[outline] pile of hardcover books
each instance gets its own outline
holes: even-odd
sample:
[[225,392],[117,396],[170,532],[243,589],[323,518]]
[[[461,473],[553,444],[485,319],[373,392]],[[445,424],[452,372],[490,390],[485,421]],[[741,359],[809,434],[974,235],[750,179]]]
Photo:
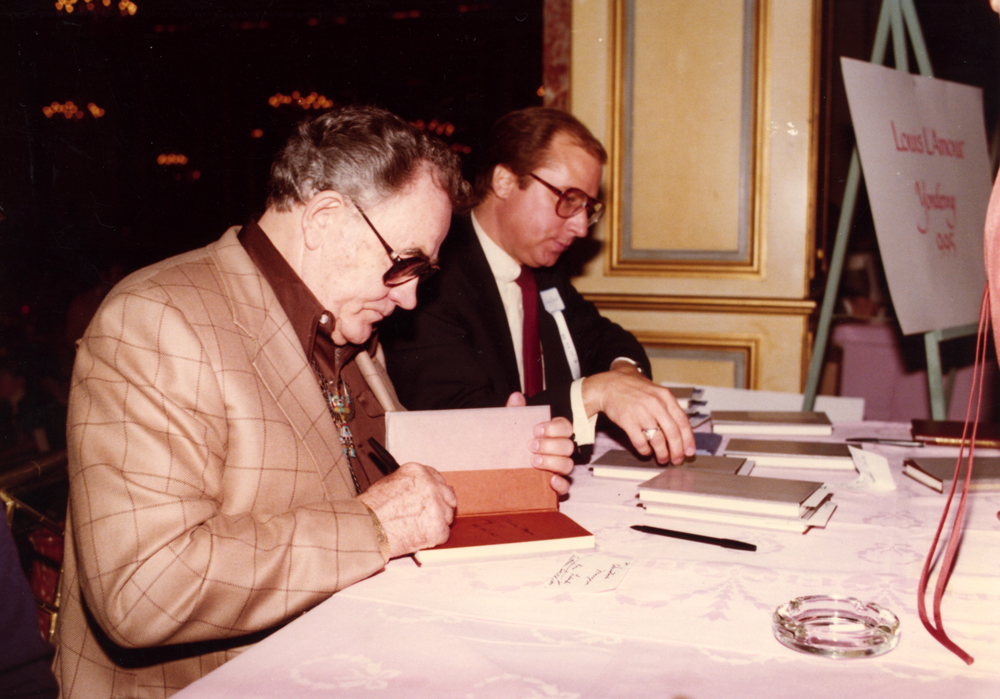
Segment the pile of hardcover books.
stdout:
[[705,521],[804,533],[814,527],[825,527],[836,508],[827,485],[819,482],[759,477],[688,468],[668,468],[638,486],[639,502],[648,512],[680,519]]

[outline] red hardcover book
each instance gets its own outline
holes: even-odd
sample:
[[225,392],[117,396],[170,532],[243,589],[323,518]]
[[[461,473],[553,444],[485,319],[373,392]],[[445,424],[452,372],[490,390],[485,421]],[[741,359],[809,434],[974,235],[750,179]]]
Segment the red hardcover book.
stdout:
[[386,413],[386,446],[400,464],[413,461],[437,468],[457,494],[458,505],[449,540],[438,546],[417,552],[414,558],[420,563],[437,563],[594,548],[594,536],[558,509],[558,497],[549,484],[551,474],[531,467],[529,447],[535,425],[550,419],[549,406],[530,407],[398,412]]
[[[913,419],[911,423],[911,433],[914,440],[929,444],[960,447],[965,423],[961,421],[942,421]],[[1000,448],[1000,424],[992,423],[977,423],[975,446],[987,448]],[[972,436],[972,425],[968,431],[968,438]]]

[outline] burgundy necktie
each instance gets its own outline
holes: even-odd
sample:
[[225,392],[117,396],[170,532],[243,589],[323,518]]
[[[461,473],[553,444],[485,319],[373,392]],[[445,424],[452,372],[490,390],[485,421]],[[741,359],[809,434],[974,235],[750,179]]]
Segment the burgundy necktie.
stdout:
[[525,395],[529,397],[541,391],[543,386],[541,358],[538,330],[538,297],[536,285],[531,269],[522,265],[521,272],[516,280],[522,292],[523,308],[523,332],[522,336],[523,346],[522,351]]

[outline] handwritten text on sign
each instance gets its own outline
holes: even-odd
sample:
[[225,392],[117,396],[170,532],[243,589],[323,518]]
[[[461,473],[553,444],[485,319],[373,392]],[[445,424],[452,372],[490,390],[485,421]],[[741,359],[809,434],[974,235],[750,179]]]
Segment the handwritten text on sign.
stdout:
[[865,182],[871,203],[882,260],[897,316],[905,335],[975,323],[985,281],[982,253],[983,226],[990,189],[990,169],[987,155],[981,89],[918,76],[851,59],[841,59]]
[[[935,182],[931,189],[923,179],[915,182],[915,192],[923,212],[922,221],[918,221],[916,225],[917,231],[924,236],[931,232],[933,212],[942,212],[946,215],[942,220],[947,230],[937,230],[933,232],[938,250],[945,254],[957,252],[957,244],[954,231],[957,215],[955,195],[941,192],[941,182]],[[896,151],[929,156],[964,159],[965,140],[939,136],[935,128],[924,126],[917,130],[909,131],[897,126],[895,120],[889,120]]]
[[963,158],[964,140],[945,138],[939,138],[935,129],[925,126],[917,132],[897,131],[896,121],[890,121],[892,129],[896,150],[922,154],[932,156],[936,155],[944,157]]

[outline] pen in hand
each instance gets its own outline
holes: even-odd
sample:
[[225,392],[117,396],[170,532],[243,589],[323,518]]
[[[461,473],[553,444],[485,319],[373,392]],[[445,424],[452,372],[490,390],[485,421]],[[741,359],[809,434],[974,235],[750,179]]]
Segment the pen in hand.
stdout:
[[725,548],[736,550],[750,551],[752,552],[757,550],[757,545],[735,540],[707,536],[643,525],[632,525],[631,529],[641,532],[719,546]]
[[367,441],[374,452],[372,460],[379,469],[385,475],[389,475],[399,469],[399,464],[391,454],[378,440],[373,437],[369,437]]

